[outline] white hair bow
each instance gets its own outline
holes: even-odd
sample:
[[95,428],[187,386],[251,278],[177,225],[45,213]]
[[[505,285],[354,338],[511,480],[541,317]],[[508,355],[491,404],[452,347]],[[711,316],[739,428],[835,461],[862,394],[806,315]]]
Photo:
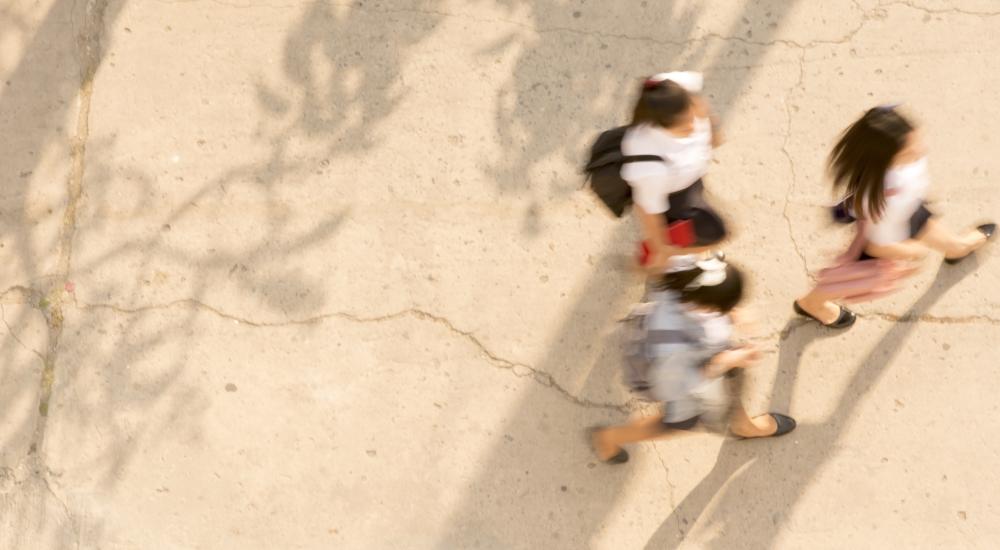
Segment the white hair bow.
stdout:
[[661,82],[665,80],[670,80],[676,83],[691,93],[701,93],[703,86],[703,77],[701,73],[690,71],[675,71],[656,74],[648,78],[647,82]]
[[712,258],[706,260],[698,261],[695,265],[703,271],[695,279],[685,286],[685,290],[693,290],[707,286],[716,286],[722,283],[726,280],[727,263],[717,258]]

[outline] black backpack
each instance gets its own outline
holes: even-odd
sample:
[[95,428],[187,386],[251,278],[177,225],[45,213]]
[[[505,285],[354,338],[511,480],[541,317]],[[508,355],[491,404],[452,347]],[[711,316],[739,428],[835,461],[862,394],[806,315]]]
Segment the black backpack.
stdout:
[[621,166],[626,163],[650,161],[666,162],[664,158],[656,155],[639,155],[625,156],[621,150],[621,143],[628,126],[622,126],[602,132],[591,147],[591,154],[585,170],[591,189],[616,217],[621,217],[632,202],[632,194],[630,185],[620,175]]

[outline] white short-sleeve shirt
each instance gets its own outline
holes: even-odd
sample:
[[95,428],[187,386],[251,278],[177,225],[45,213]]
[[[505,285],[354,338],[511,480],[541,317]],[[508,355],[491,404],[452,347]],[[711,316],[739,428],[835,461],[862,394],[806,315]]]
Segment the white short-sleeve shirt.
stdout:
[[910,239],[910,219],[924,203],[929,189],[930,181],[927,158],[925,157],[912,163],[892,168],[887,171],[885,179],[885,208],[880,218],[866,224],[866,237],[870,242],[880,245],[893,244]]
[[[712,155],[712,133],[710,121],[706,118],[695,118],[693,134],[682,138],[673,136],[664,128],[647,124],[642,124],[627,130],[623,138],[621,149],[624,155],[657,155],[669,160],[665,162],[640,162],[623,164],[621,172],[622,178],[628,182],[632,188],[634,201],[646,212],[656,214],[666,212],[669,208],[668,194],[686,189],[706,174]],[[701,90],[702,79],[700,73],[684,72],[680,73],[664,73],[653,78],[673,80],[693,94]]]

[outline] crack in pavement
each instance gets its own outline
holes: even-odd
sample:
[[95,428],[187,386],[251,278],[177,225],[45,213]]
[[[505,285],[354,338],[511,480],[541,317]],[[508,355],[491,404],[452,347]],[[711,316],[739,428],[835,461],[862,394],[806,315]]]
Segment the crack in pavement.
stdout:
[[[63,291],[71,270],[72,247],[76,232],[78,203],[82,194],[83,179],[86,166],[86,147],[89,136],[89,120],[94,77],[101,60],[101,39],[108,0],[88,0],[83,9],[83,18],[77,34],[77,50],[81,82],[77,91],[78,105],[76,126],[70,149],[70,172],[67,178],[67,198],[58,240],[59,254],[56,273],[51,279],[49,289],[45,292],[17,285],[4,290],[1,297],[17,292],[26,303],[41,312],[46,321],[48,336],[47,349],[43,352],[32,350],[42,361],[42,370],[39,381],[38,413],[27,456],[23,458],[33,475],[29,479],[44,486],[46,490],[62,507],[77,536],[76,546],[79,547],[79,521],[72,513],[67,503],[54,490],[47,475],[42,451],[47,431],[50,404],[55,377],[58,348],[63,329]],[[10,329],[4,314],[3,323]],[[20,342],[11,329],[11,335]],[[72,13],[77,13],[75,4]]]
[[982,11],[968,10],[960,8],[933,8],[917,5],[911,2],[897,0],[892,2],[880,3],[878,7],[902,6],[926,13],[931,14],[953,14],[966,15],[980,17],[989,17],[1000,16],[1000,11]]
[[873,314],[862,315],[861,318],[874,318],[890,322],[909,323],[923,322],[933,324],[981,324],[1000,325],[1000,318],[996,318],[985,315],[953,316],[941,316],[929,314],[916,315],[908,314],[899,315],[888,313],[871,313]]
[[[670,479],[670,471],[657,446],[655,441],[649,443],[650,444],[664,471],[666,481],[668,488],[668,502],[670,506],[670,510],[676,510],[677,507],[675,495],[676,488]],[[678,533],[683,537],[683,530],[681,524],[681,519],[678,514],[674,514],[676,527]]]
[[529,22],[505,18],[486,18],[467,13],[421,8],[392,8],[364,5],[360,2],[323,2],[312,0],[298,2],[276,3],[255,2],[251,4],[239,4],[222,0],[153,0],[158,3],[172,5],[205,2],[241,9],[261,8],[278,9],[285,9],[310,6],[320,4],[327,6],[355,9],[359,11],[385,15],[398,14],[420,15],[447,18],[463,19],[469,21],[491,25],[502,24],[519,28],[539,34],[565,33],[585,36],[641,42],[664,46],[685,46],[715,40],[767,47],[779,45],[800,49],[806,49],[822,45],[840,45],[848,43],[861,31],[870,19],[869,13],[862,8],[856,0],[852,2],[861,14],[861,22],[838,39],[811,40],[805,43],[789,39],[779,39],[764,41],[754,40],[741,36],[729,36],[711,32],[683,40],[662,39],[646,35],[634,35],[576,28],[555,26],[538,28]]
[[48,493],[60,504],[67,519],[71,523],[73,531],[75,535],[77,549],[79,549],[80,541],[80,527],[79,522],[71,512],[70,508],[64,498],[59,495],[53,488],[47,473],[40,472],[36,472],[36,477],[41,480],[42,484]]
[[410,308],[393,313],[374,317],[364,317],[345,312],[338,312],[323,314],[303,319],[278,322],[264,322],[254,321],[225,312],[198,300],[190,299],[181,299],[166,304],[147,306],[131,309],[109,304],[76,303],[76,307],[82,310],[97,309],[105,309],[124,314],[133,314],[178,307],[189,306],[209,312],[220,317],[256,328],[262,328],[317,324],[332,318],[339,318],[358,323],[378,323],[408,317],[431,322],[440,325],[469,342],[497,368],[510,371],[518,378],[530,377],[536,382],[555,391],[568,401],[582,407],[612,410],[627,414],[637,405],[633,399],[621,404],[598,402],[577,396],[565,388],[550,374],[536,367],[504,358],[491,351],[474,333],[458,328],[447,318],[416,308]]
[[[458,328],[449,319],[418,308],[411,308],[383,315],[366,317],[346,312],[337,312],[322,314],[306,318],[272,322],[256,321],[229,313],[198,300],[190,299],[180,299],[168,303],[130,308],[125,308],[112,304],[74,303],[75,307],[83,311],[104,309],[127,315],[184,307],[193,307],[210,313],[216,316],[255,328],[273,328],[319,324],[326,320],[338,318],[358,323],[377,323],[409,317],[438,324],[470,343],[496,368],[510,371],[518,378],[530,377],[538,383],[555,391],[567,400],[581,407],[612,410],[626,414],[637,410],[642,405],[634,398],[620,404],[594,401],[575,395],[560,384],[551,374],[530,365],[505,358],[491,351],[474,333]],[[862,319],[869,318],[892,322],[909,323],[922,322],[934,324],[967,324],[984,323],[1000,325],[1000,319],[982,315],[960,316],[942,316],[927,314],[916,316],[906,314],[900,315],[882,312],[859,315]],[[763,343],[776,339],[783,340],[788,338],[794,330],[810,324],[809,320],[803,319],[766,335],[746,337],[748,342]]]
[[15,342],[19,344],[24,349],[34,354],[42,361],[43,365],[45,364],[45,356],[40,352],[29,346],[22,341],[6,319],[4,304],[0,302],[0,319]]
[[18,293],[21,295],[21,302],[6,302],[9,303],[20,303],[37,304],[41,293],[34,289],[20,285],[14,285],[0,292],[0,300],[5,299],[9,294]]
[[56,283],[38,305],[45,316],[49,329],[48,348],[45,355],[40,383],[39,416],[31,446],[31,453],[38,453],[43,443],[48,421],[48,410],[55,378],[55,367],[59,343],[63,329],[62,288],[69,277],[73,242],[76,231],[76,208],[81,196],[85,164],[86,146],[89,135],[89,118],[94,76],[100,63],[101,51],[101,37],[104,25],[104,15],[108,0],[89,0],[84,8],[84,19],[77,39],[81,81],[78,93],[79,101],[76,130],[71,147],[71,170],[67,182],[67,204],[64,212],[59,242],[59,256]]
[[[947,316],[928,314],[914,315],[907,313],[901,315],[885,312],[873,312],[864,314],[856,313],[860,319],[872,319],[895,323],[914,323],[968,325],[979,324],[1000,325],[1000,318],[985,315]],[[776,339],[785,341],[795,330],[814,323],[815,321],[802,318],[792,320],[792,324],[765,335],[749,336],[741,339],[748,342],[763,343]]]
[[790,180],[786,190],[786,194],[782,214],[787,226],[790,240],[795,251],[802,263],[805,273],[811,280],[815,281],[815,277],[809,271],[807,261],[795,237],[793,224],[788,213],[791,195],[794,191],[797,178],[797,172],[794,160],[788,148],[791,137],[793,118],[791,101],[790,100],[793,93],[802,86],[804,80],[805,48],[800,51],[799,66],[799,75],[797,81],[788,91],[785,98],[786,123],[785,136],[780,150],[784,154],[788,161],[791,174]]

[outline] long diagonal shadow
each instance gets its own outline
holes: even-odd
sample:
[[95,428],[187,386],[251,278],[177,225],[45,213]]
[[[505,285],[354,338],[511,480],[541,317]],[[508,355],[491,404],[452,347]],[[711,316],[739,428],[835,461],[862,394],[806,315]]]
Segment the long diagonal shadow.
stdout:
[[[607,412],[565,407],[544,387],[527,389],[507,421],[496,430],[503,435],[491,449],[476,478],[471,480],[438,545],[442,548],[498,547],[503,548],[587,548],[605,527],[633,469],[593,470],[593,459],[579,434],[586,424],[608,420]],[[620,387],[616,377],[619,349],[603,350],[595,356],[586,351],[602,344],[600,337],[629,300],[636,298],[641,290],[626,284],[627,279],[617,268],[616,246],[623,250],[632,243],[634,228],[619,225],[610,240],[611,248],[602,256],[555,334],[555,343],[535,367],[547,373],[571,372],[585,395],[604,394]],[[603,116],[594,105],[584,105],[583,116],[569,116],[554,105],[539,104],[541,95],[549,92],[539,87],[539,77],[555,74],[551,68],[565,66],[567,44],[559,33],[544,33],[519,59],[509,88],[516,96],[514,111],[497,113],[501,128],[523,128],[529,132],[528,138],[514,140],[502,129],[499,136],[510,161],[495,173],[501,187],[526,180],[525,173],[557,148],[567,157],[579,156],[566,137],[578,135]],[[711,66],[703,69],[717,79],[718,91],[713,100],[714,107],[725,114],[749,81],[768,48],[756,46],[745,53],[746,70],[713,73]],[[581,39],[572,34],[584,70],[574,70],[560,89],[593,88],[593,77],[607,72],[600,60],[605,40]],[[626,41],[618,43],[617,59],[648,58],[659,67],[673,69],[683,48],[664,46],[654,51],[648,46]],[[675,22],[670,15],[680,12],[672,1],[655,5],[673,39],[691,33],[695,13],[687,12]],[[535,6],[536,27],[553,29],[565,23],[558,18],[565,10]],[[754,18],[765,10],[754,2],[746,2],[739,16]],[[779,22],[796,3],[790,0],[770,9]],[[538,112],[555,112],[556,116],[540,120]],[[560,96],[547,101],[568,100]],[[777,32],[777,24],[767,32]]]
[[[910,309],[900,322],[893,325],[860,364],[842,393],[837,406],[824,424],[800,424],[792,439],[744,441],[727,440],[720,449],[717,461],[711,472],[680,503],[646,544],[647,549],[678,548],[682,542],[698,522],[700,530],[718,533],[704,548],[772,548],[781,527],[813,478],[834,455],[829,451],[856,420],[852,415],[862,401],[877,384],[915,327],[919,316],[925,313],[949,290],[974,270],[978,263],[971,259],[958,268],[941,269],[928,290]],[[774,387],[779,399],[790,399],[795,376],[803,350],[818,330],[810,327],[808,337],[794,338],[794,329],[781,344],[779,366]],[[712,501],[719,501],[710,517],[702,517]],[[748,504],[748,498],[765,496],[766,500]],[[781,503],[780,510],[763,503]]]

